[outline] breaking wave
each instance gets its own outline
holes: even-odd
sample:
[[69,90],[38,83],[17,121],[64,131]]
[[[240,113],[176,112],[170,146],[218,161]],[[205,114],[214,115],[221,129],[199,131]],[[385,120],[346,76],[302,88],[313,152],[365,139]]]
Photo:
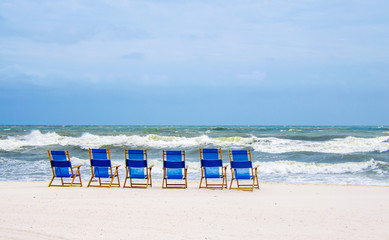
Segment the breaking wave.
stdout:
[[290,161],[283,161],[265,162],[259,163],[261,167],[260,169],[261,173],[270,174],[284,175],[295,174],[354,174],[359,173],[374,172],[380,175],[384,174],[389,173],[389,164],[384,162],[378,161],[372,159],[368,161],[358,162],[332,163],[313,163]]
[[68,136],[62,136],[54,132],[43,133],[38,130],[34,130],[27,135],[19,136],[9,136],[4,139],[0,139],[0,150],[5,151],[12,151],[19,150],[30,147],[41,147],[53,145],[66,146],[74,146],[82,148],[80,149],[107,147],[138,147],[151,149],[174,148],[215,147],[230,148],[250,148],[258,152],[270,153],[305,152],[333,153],[344,154],[359,152],[384,152],[389,150],[389,136],[384,136],[369,138],[348,137],[340,138],[336,138],[324,141],[311,141],[287,139],[272,137],[241,137],[237,136],[233,137],[217,137],[213,138],[206,135],[191,137],[168,136],[153,134],[149,134],[144,136],[136,135],[111,135],[105,136],[85,133],[78,137]]

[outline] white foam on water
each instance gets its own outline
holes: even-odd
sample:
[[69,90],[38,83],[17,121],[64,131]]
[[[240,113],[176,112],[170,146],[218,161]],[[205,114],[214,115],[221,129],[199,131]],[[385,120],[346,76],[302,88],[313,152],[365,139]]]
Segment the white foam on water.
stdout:
[[168,148],[197,148],[200,146],[215,146],[223,148],[251,148],[255,151],[269,153],[306,152],[334,153],[343,154],[358,152],[372,152],[376,151],[381,152],[389,151],[389,136],[385,136],[370,138],[360,138],[354,137],[338,138],[326,141],[312,141],[294,140],[271,137],[241,137],[237,136],[233,137],[224,137],[212,138],[206,135],[194,137],[162,136],[164,135],[151,134],[143,136],[135,135],[116,135],[102,136],[89,133],[85,133],[78,137],[62,136],[54,132],[42,133],[38,130],[34,130],[30,134],[21,136],[10,136],[5,139],[0,139],[0,150],[7,151],[13,151],[22,149],[26,147],[41,147],[50,145],[69,146],[77,146],[83,149],[94,148],[100,148],[106,146],[151,148],[161,149]]
[[367,138],[361,138],[353,137],[339,138],[321,142],[296,140],[282,139],[272,137],[266,138],[256,138],[252,146],[255,151],[270,153],[304,152],[336,153],[341,154],[345,154],[359,152],[374,152],[372,151],[384,152],[389,150],[389,136],[381,136],[383,137]]
[[206,135],[188,138],[187,137],[165,136],[151,134],[144,136],[135,135],[129,136],[125,135],[105,136],[101,136],[88,133],[84,133],[79,137],[75,137],[61,136],[54,132],[42,133],[38,130],[34,130],[30,134],[22,136],[10,136],[0,141],[0,150],[9,151],[18,150],[25,147],[38,147],[51,145],[70,146],[78,146],[84,149],[93,148],[98,148],[104,146],[121,146],[155,148],[187,148],[191,147],[218,143],[223,144],[223,141],[210,138]]
[[331,163],[311,163],[291,161],[260,162],[257,162],[260,166],[259,170],[261,173],[278,175],[301,174],[308,174],[312,175],[319,174],[348,174],[363,173],[369,171],[377,172],[378,173],[384,171],[380,168],[380,164],[384,165],[388,163],[386,163],[372,159],[371,160],[362,162],[350,162],[330,164]]
[[291,128],[287,130],[281,129],[280,132],[300,132],[303,130]]

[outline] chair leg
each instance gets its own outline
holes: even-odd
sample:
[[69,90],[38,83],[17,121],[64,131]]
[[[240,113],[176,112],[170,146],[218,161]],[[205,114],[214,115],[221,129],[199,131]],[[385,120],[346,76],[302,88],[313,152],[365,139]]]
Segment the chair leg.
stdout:
[[[114,175],[113,175],[109,184],[108,188],[110,188],[116,176],[117,178],[119,177],[115,174],[117,174],[117,171],[115,171]],[[120,188],[120,184],[119,182],[119,186]]]
[[81,188],[82,186],[82,182],[81,178],[80,169],[78,168],[76,172],[76,178],[78,175],[80,186]]
[[69,186],[70,188],[72,186],[74,181],[76,180],[74,179],[78,176],[74,175],[76,176],[73,176],[72,180]]
[[230,190],[232,187],[232,186],[234,178],[232,178],[231,181],[230,186]]
[[89,187],[94,177],[92,176],[90,179],[88,184],[87,187]]
[[235,179],[234,176],[234,172],[232,168],[231,169],[231,179],[230,188],[228,189],[232,189],[233,180]]
[[124,189],[127,181],[127,177],[126,175],[125,180],[123,186]]
[[149,170],[148,178],[150,181],[149,182],[151,188],[152,186],[152,180],[151,171],[151,167]]
[[114,175],[111,179],[110,183],[109,184],[108,188],[110,188],[114,180],[115,176]]
[[125,180],[123,186],[124,189],[128,178],[128,169],[126,166],[126,173]]
[[166,171],[164,167],[163,170],[163,175],[162,188],[164,189],[165,188],[164,185],[166,175]]
[[55,177],[53,176],[48,186],[49,187],[50,187]]
[[120,187],[120,181],[119,174],[116,170],[116,175],[118,182],[118,187]]
[[201,187],[203,177],[201,177],[200,184],[199,185],[199,189],[203,187]]

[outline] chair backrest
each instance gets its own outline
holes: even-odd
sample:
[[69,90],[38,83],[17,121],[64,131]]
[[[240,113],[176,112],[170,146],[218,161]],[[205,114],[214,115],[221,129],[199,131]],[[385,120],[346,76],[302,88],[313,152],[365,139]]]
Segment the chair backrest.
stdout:
[[222,159],[222,153],[220,148],[216,149],[201,149],[200,147],[200,156],[201,166],[204,170],[204,172],[205,176],[220,175],[221,168],[223,164]]
[[183,170],[185,167],[185,151],[169,151],[163,150],[163,166],[166,170],[167,177],[168,176],[183,176]]
[[233,169],[236,177],[251,177],[252,173],[252,161],[251,150],[229,150],[231,168]]
[[92,168],[93,174],[94,172],[95,177],[108,177],[112,175],[111,168],[111,164],[110,153],[109,149],[90,149],[89,147],[90,163]]
[[147,150],[129,150],[125,149],[125,152],[126,166],[129,170],[130,177],[132,176],[147,175],[147,169],[148,165],[147,160]]
[[68,151],[54,151],[48,150],[48,153],[51,165],[52,170],[56,177],[68,177],[72,175],[73,174],[72,169],[72,167]]

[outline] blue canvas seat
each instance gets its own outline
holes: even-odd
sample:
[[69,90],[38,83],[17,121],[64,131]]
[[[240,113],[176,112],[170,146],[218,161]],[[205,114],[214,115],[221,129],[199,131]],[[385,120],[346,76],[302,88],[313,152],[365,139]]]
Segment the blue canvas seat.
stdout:
[[[120,183],[118,169],[121,165],[113,166],[111,164],[110,152],[109,149],[90,149],[89,147],[89,152],[91,168],[91,173],[92,175],[89,182],[87,187],[91,186],[92,187],[107,187],[116,186],[120,187]],[[92,182],[97,182],[98,180],[98,185],[92,185]],[[102,177],[104,179],[108,179],[108,181],[101,181]],[[113,182],[116,177],[117,183]]]
[[[70,187],[74,185],[76,185],[82,187],[82,183],[81,179],[80,168],[83,165],[78,165],[73,167],[70,160],[69,152],[67,151],[54,151],[48,150],[48,153],[51,165],[52,172],[53,176],[48,186],[53,186]],[[53,181],[56,177],[61,179],[61,185],[53,185]],[[66,182],[65,183],[64,178],[71,178],[71,182]],[[79,182],[75,182],[75,181],[77,177],[79,178]],[[74,169],[76,169],[75,171],[74,173]]]
[[[154,165],[148,166],[147,155],[147,150],[129,150],[125,149],[126,172],[126,177],[124,183],[123,188],[127,187],[134,188],[146,188],[152,185],[151,171],[153,166]],[[135,180],[146,180],[146,183],[132,181]],[[126,186],[127,179],[129,178],[130,186]]]
[[[187,188],[187,166],[185,166],[185,151],[169,151],[163,150],[163,177],[162,188]],[[176,183],[168,183],[168,179],[171,180],[184,180],[184,184]]]
[[[203,188],[202,183],[203,179],[205,179],[205,188],[216,188],[220,189],[227,188],[227,182],[226,171],[227,165],[223,166],[222,157],[222,152],[220,148],[216,149],[204,149],[200,148],[199,151],[200,151],[201,173],[201,178],[199,188]],[[222,179],[222,183],[209,183],[207,179]]]
[[[237,187],[233,189],[245,190],[249,190],[253,191],[254,187],[259,189],[259,183],[257,173],[258,166],[252,167],[252,159],[251,150],[229,150],[231,169],[232,178],[231,180],[230,189],[232,189],[232,184],[235,179],[237,183]],[[239,180],[248,180],[253,182],[249,184],[243,184],[239,183]]]

